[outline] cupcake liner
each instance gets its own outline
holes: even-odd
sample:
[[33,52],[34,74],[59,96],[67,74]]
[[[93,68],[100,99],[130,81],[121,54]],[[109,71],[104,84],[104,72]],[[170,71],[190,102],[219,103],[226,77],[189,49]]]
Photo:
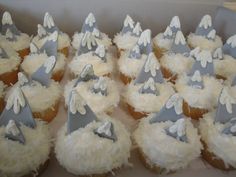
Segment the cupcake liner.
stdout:
[[64,54],[67,59],[69,55],[69,47],[64,47],[64,48],[57,50],[61,53]]
[[33,117],[35,117],[43,120],[44,121],[48,122],[48,123],[52,121],[56,116],[58,112],[59,108],[60,100],[56,101],[54,105],[47,109],[43,111],[39,112],[33,112]]
[[52,79],[55,81],[60,82],[62,79],[64,75],[64,69],[62,70],[60,70],[52,74]]
[[49,158],[44,164],[40,165],[40,166],[37,170],[37,174],[34,173],[36,172],[32,172],[28,174],[23,176],[24,177],[33,177],[40,176],[46,169],[49,165],[50,161]]
[[160,48],[158,45],[154,44],[153,43],[153,47],[154,53],[158,60],[160,61],[161,57],[164,55],[165,51],[165,49]]
[[161,65],[161,69],[163,76],[163,77],[167,79],[174,84],[175,84],[176,78],[177,80],[177,75],[172,73],[170,70],[162,66]]
[[147,116],[147,113],[143,112],[138,112],[134,110],[136,109],[127,103],[127,107],[130,114],[135,120],[137,120]]
[[216,75],[217,80],[218,79],[226,80],[228,79],[224,76],[217,74]]
[[3,111],[5,103],[4,102],[4,98],[2,97],[0,97],[0,113]]
[[132,80],[132,78],[131,78],[128,76],[127,76],[120,72],[119,76],[120,74],[120,79],[125,85],[129,84]]
[[10,86],[16,83],[18,79],[18,75],[17,75],[19,71],[19,70],[18,66],[17,69],[6,73],[0,74],[0,80],[4,82],[6,85]]
[[203,117],[204,114],[208,112],[208,110],[206,109],[196,108],[189,106],[187,102],[185,101],[183,101],[183,111],[186,116],[191,118],[195,120],[198,120]]
[[203,149],[201,153],[203,159],[209,163],[210,165],[221,170],[226,171],[235,170],[235,168],[229,165],[230,166],[226,166],[223,160],[218,157],[213,153],[209,151],[208,150],[207,144],[202,140],[201,139],[204,148]]
[[29,55],[30,51],[30,48],[24,48],[26,49],[19,50],[17,51],[22,60],[23,62],[23,60],[25,57],[25,56]]

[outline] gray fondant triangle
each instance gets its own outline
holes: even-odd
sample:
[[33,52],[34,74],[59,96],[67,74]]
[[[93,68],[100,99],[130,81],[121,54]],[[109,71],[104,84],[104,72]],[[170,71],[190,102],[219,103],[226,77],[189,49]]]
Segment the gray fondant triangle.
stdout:
[[192,71],[190,72],[194,74],[190,75],[189,74],[189,78],[188,85],[194,88],[201,89],[205,88],[204,87],[204,86],[201,74],[197,69],[196,71]]
[[151,35],[151,31],[152,30],[148,29],[144,31],[143,31],[140,36],[137,42],[137,44],[139,47],[141,54],[149,55],[152,51],[152,44]]
[[78,83],[82,82],[86,82],[90,80],[93,80],[98,79],[98,75],[97,77],[94,73],[93,66],[90,64],[86,64],[88,65],[85,65],[79,76],[79,77],[75,83],[74,87],[77,86]]
[[43,53],[44,51],[47,55],[47,56],[51,57],[49,56],[55,56],[56,60],[57,58],[57,53],[58,37],[58,32],[56,31],[54,32],[47,37],[47,39],[43,45],[40,49],[40,53],[41,52]]
[[9,59],[9,58],[6,52],[3,47],[0,47],[0,56],[1,58],[0,59]]
[[6,34],[8,30],[14,35],[20,35],[21,33],[17,28],[12,20],[10,13],[6,11],[6,13],[5,11],[2,17],[2,34],[5,35],[6,35]]
[[185,117],[183,113],[182,107],[183,101],[182,96],[181,98],[178,94],[174,94],[168,99],[166,103],[159,112],[153,114],[152,118],[150,120],[151,125],[153,123],[161,122],[170,121],[174,122],[177,121],[177,120]]
[[140,59],[141,57],[141,53],[138,45],[135,45],[131,50],[129,54],[129,58],[134,59]]
[[92,92],[96,94],[100,94],[104,96],[107,96],[108,93],[107,90],[106,80],[102,77],[100,77],[95,83],[92,88]]
[[46,12],[44,17],[43,26],[48,33],[52,33],[56,31],[59,33],[60,32],[57,26],[56,26],[52,17],[48,12]]
[[218,106],[216,112],[215,118],[215,122],[225,123],[231,120],[231,119],[236,117],[236,101],[234,97],[229,93],[228,88],[223,88],[218,99]]
[[207,36],[212,29],[213,31],[212,21],[211,16],[207,15],[206,15],[204,16],[203,16],[200,22],[195,31],[195,34],[201,36],[207,37]]
[[16,122],[21,123],[27,126],[32,128],[36,127],[36,123],[34,119],[28,102],[23,93],[21,89],[17,87],[12,93],[9,97],[7,101],[7,104],[0,117],[0,126],[7,126],[7,125],[10,120],[14,120]]
[[87,126],[90,123],[94,121],[97,121],[97,118],[95,114],[91,109],[85,102],[81,96],[74,90],[71,91],[68,109],[68,113],[67,128],[67,133],[69,134],[81,128],[83,128]]
[[39,54],[40,53],[40,49],[38,47],[34,42],[31,42],[30,45],[30,53],[35,54]]
[[88,32],[84,33],[84,34],[82,38],[78,52],[78,55],[84,54],[90,52],[90,51],[94,51],[96,50],[98,45],[97,44],[95,37],[92,33]]
[[191,51],[187,43],[186,42],[185,38],[182,32],[180,31],[178,31],[175,36],[175,38],[171,46],[170,52],[172,52],[176,54],[182,54],[186,56],[189,56],[190,51]]
[[222,132],[224,134],[229,135],[236,136],[236,119],[234,118],[232,119],[227,123],[226,123],[225,127]]
[[95,17],[93,13],[89,13],[89,14],[86,18],[82,26],[81,32],[84,33],[89,32],[93,33],[95,29],[98,33],[96,37],[100,37],[101,35],[100,36],[100,31],[98,29],[97,23]]
[[114,126],[112,122],[105,121],[107,122],[104,122],[101,126],[94,130],[94,133],[98,135],[98,136],[102,138],[106,138],[112,140],[114,143],[117,139],[117,137],[114,130]]
[[172,137],[179,141],[187,143],[188,142],[186,134],[185,120],[184,118],[177,120],[173,125],[165,129],[167,135]]
[[144,85],[140,88],[139,93],[144,94],[149,94],[158,95],[160,94],[157,88],[153,79],[154,78],[150,78],[143,84]]
[[94,53],[94,55],[95,55],[101,59],[102,61],[106,62],[107,61],[106,54],[107,52],[104,46],[105,45],[98,45]]
[[42,39],[48,36],[49,34],[44,27],[40,24],[38,24],[37,27],[37,29],[38,27],[37,32],[39,39]]
[[139,22],[138,21],[133,29],[132,34],[130,35],[137,37],[139,37],[140,36],[142,31],[141,26]]
[[160,69],[160,66],[154,54],[152,53],[150,53],[137,77],[134,82],[134,84],[137,84],[146,82],[149,78],[153,78],[155,83],[163,83],[164,81],[162,73]]
[[17,141],[22,144],[25,144],[25,138],[21,130],[20,125],[13,120],[10,120],[7,125],[6,127],[5,136],[8,139],[13,141]]
[[232,56],[235,60],[236,58],[236,35],[234,35],[230,37],[223,46],[222,49],[224,54],[226,54]]
[[167,27],[163,34],[164,39],[174,39],[175,34],[168,25]]
[[178,16],[174,16],[171,20],[171,21],[169,25],[171,29],[171,30],[174,34],[178,32],[177,31],[181,30],[181,26],[180,21]]
[[134,28],[134,22],[132,18],[128,15],[127,15],[123,23],[123,27],[121,31],[121,34],[125,34],[129,32],[132,33]]
[[53,69],[54,68],[56,64],[56,60],[54,56],[50,56],[52,57],[47,58],[44,64],[42,64],[33,74],[32,72],[31,79],[39,82],[43,85],[47,87],[50,85],[51,81],[51,77]]

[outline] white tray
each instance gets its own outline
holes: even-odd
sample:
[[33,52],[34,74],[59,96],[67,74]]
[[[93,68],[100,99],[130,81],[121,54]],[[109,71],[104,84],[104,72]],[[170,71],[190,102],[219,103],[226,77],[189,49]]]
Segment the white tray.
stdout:
[[[172,174],[164,175],[160,176],[181,177],[195,176],[200,177],[236,177],[236,171],[226,172],[221,171],[212,167],[200,158],[191,163],[186,169],[177,172]],[[151,172],[144,167],[140,161],[135,149],[132,150],[130,162],[133,164],[132,167],[125,168],[118,171],[114,176],[121,177],[153,177],[158,175]],[[49,166],[45,171],[40,177],[73,177],[76,176],[69,173],[62,167],[59,164],[55,157],[53,151]],[[132,132],[137,124],[137,121],[133,120],[129,115],[123,106],[120,104],[118,108],[115,109],[112,116],[122,121],[126,125],[128,130]],[[59,111],[57,116],[50,124],[50,129],[54,138],[57,132],[62,125],[66,122],[67,118],[67,114],[64,107],[64,99],[62,98]],[[61,83],[62,87],[68,82],[69,78],[68,70],[67,69],[65,75]],[[114,78],[117,82],[120,89],[122,89],[122,85],[115,73]],[[73,57],[69,57],[69,61]]]

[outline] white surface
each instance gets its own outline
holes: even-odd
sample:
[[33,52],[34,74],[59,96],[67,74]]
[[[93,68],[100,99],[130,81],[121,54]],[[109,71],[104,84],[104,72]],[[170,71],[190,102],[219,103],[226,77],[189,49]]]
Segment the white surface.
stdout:
[[[185,169],[172,174],[164,175],[160,175],[163,177],[187,177],[191,176],[204,177],[236,177],[236,171],[226,172],[221,171],[212,167],[208,164],[199,158],[195,161],[191,163],[189,167]],[[151,172],[144,167],[140,161],[137,153],[134,147],[132,152],[130,162],[134,165],[129,168],[125,168],[121,169],[116,172],[115,176],[120,177],[153,177],[158,175],[152,172]],[[69,173],[62,167],[59,164],[55,158],[53,150],[51,158],[50,163],[48,167],[45,171],[40,177],[74,177],[76,176]],[[124,106],[120,103],[119,107],[114,110],[113,117],[119,119],[127,126],[128,130],[133,131],[136,126],[137,122],[129,116],[128,112]],[[50,124],[51,131],[54,137],[59,128],[62,126],[67,119],[67,114],[64,107],[64,100],[62,99],[58,115]],[[60,85],[66,85],[68,78],[68,70],[66,73]],[[122,86],[119,80],[117,80],[117,76],[115,78],[119,84],[118,85]]]

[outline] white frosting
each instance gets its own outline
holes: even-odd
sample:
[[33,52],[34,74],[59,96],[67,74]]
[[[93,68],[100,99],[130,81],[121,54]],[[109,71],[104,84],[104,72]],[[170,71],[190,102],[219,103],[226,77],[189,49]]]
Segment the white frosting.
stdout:
[[140,59],[133,59],[129,58],[129,55],[130,51],[127,51],[122,53],[118,61],[118,63],[119,71],[125,75],[134,79],[136,78],[145,62],[147,55],[142,54]]
[[[32,74],[39,68],[44,64],[49,57],[45,54],[47,53],[43,53],[39,54],[31,54],[27,56],[26,56],[21,65],[21,67],[26,73],[30,75]],[[64,70],[66,62],[65,61],[66,59],[64,55],[60,53],[58,53],[57,56],[56,64],[53,70],[53,73]]]
[[174,41],[175,46],[176,45],[180,45],[178,44],[182,45],[185,45],[186,43],[185,37],[184,36],[182,32],[183,31],[178,31],[176,34]]
[[9,46],[7,44],[1,43],[1,45],[0,45],[5,51],[9,58],[7,59],[0,59],[0,74],[2,74],[13,71],[18,69],[18,67],[20,64],[21,60],[16,52]]
[[93,13],[89,13],[89,14],[85,20],[85,24],[88,24],[91,28],[93,25],[96,21],[96,20]]
[[49,29],[55,26],[55,24],[53,19],[51,15],[47,12],[46,12],[44,17],[43,24],[44,27],[48,27]]
[[217,30],[213,29],[207,34],[207,38],[212,39],[210,40],[214,40],[216,36],[216,31]]
[[198,26],[201,27],[205,28],[206,29],[212,26],[212,20],[210,15],[207,14],[203,16]]
[[167,109],[169,109],[173,107],[174,107],[175,113],[178,115],[182,114],[183,112],[182,108],[183,104],[183,98],[177,93],[173,95],[167,100],[167,101],[165,105]]
[[160,61],[161,65],[169,70],[174,74],[183,74],[189,71],[191,68],[194,62],[194,59],[192,57],[188,57],[184,56],[181,54],[165,53],[167,54],[164,54]]
[[231,36],[231,37],[227,39],[226,43],[232,47],[233,48],[235,48],[236,46],[236,35],[235,35]]
[[154,45],[155,45],[161,48],[162,49],[166,50],[166,51],[170,50],[173,40],[173,39],[164,38],[164,33],[160,33],[156,35],[153,39],[153,41]]
[[184,75],[178,79],[175,85],[175,87],[177,91],[191,107],[200,108],[211,110],[213,108],[217,106],[217,100],[222,88],[222,86],[221,82],[213,77],[205,76],[203,76],[203,85],[204,85],[203,89],[194,88],[188,85],[187,83],[189,78],[186,76]]
[[[87,82],[82,82],[77,85],[74,89],[83,97],[86,102],[91,108],[94,112],[99,113],[105,112],[110,110],[115,107],[119,104],[120,98],[119,91],[115,82],[112,80],[106,77],[104,77],[107,87],[107,96],[104,96],[100,94],[95,94],[92,90],[92,89],[94,85],[97,81],[96,80],[92,80]],[[65,103],[67,105],[69,101],[69,96],[72,89],[76,81],[76,79],[74,79],[66,84],[64,89],[64,93]]]
[[153,91],[157,90],[156,89],[156,87],[154,79],[151,77],[144,83],[143,89],[145,89],[143,90],[150,89]]
[[67,171],[76,175],[81,175],[104,174],[110,172],[115,169],[125,166],[129,165],[128,158],[129,160],[131,146],[130,135],[123,125],[119,121],[112,119],[106,115],[100,115],[99,118],[104,121],[111,121],[114,127],[114,131],[117,137],[117,141],[113,142],[112,140],[105,138],[100,137],[94,133],[94,130],[99,127],[104,123],[102,122],[93,122],[89,124],[84,128],[81,128],[68,135],[66,133],[66,124],[58,131],[55,149],[56,156],[60,164],[65,167]]
[[223,44],[221,39],[217,34],[214,40],[210,40],[202,36],[194,34],[195,33],[190,33],[187,40],[189,45],[193,48],[197,47],[201,47],[200,48],[212,51],[217,48],[220,47],[222,47]]
[[151,44],[151,30],[147,29],[148,30],[143,31],[140,36],[138,40],[138,44],[141,45],[147,46],[150,42]]
[[231,114],[233,113],[232,108],[232,104],[236,104],[236,99],[230,95],[232,94],[228,92],[230,91],[229,88],[225,87],[224,87],[219,98],[219,100],[220,104],[225,105],[227,112]]
[[200,47],[197,47],[193,49],[190,51],[190,56],[195,57],[196,59],[197,56],[201,51]]
[[17,126],[16,125],[15,121],[14,120],[10,120],[7,125],[5,129],[6,134],[10,134],[14,136],[18,136],[20,133],[20,132]]
[[128,50],[132,49],[132,48],[137,42],[139,38],[140,37],[132,36],[130,32],[129,32],[125,34],[123,34],[119,33],[115,35],[114,39],[113,40],[114,44],[115,43],[119,50]]
[[101,76],[112,73],[113,72],[114,64],[114,59],[111,53],[107,52],[106,55],[106,57],[107,61],[105,62],[100,58],[97,56],[92,53],[94,52],[87,52],[89,53],[82,54],[78,56],[77,54],[68,65],[68,68],[69,66],[71,72],[75,75],[79,75],[83,69],[85,65],[89,64],[93,65],[93,67],[95,75],[100,76]]
[[0,99],[3,98],[3,97],[5,93],[5,91],[4,91],[6,87],[6,86],[1,80],[0,82]]
[[235,147],[236,141],[236,137],[230,135],[222,134],[223,129],[225,128],[224,124],[218,123],[214,123],[214,117],[216,113],[217,112],[213,111],[204,115],[203,119],[200,120],[200,124],[199,128],[201,135],[202,140],[207,144],[208,150],[209,151],[215,154],[218,158],[223,160],[225,164],[226,165],[230,165],[234,167],[236,167],[236,152]]
[[217,48],[213,53],[212,55],[214,59],[223,59],[223,53],[222,48]]
[[[59,101],[62,94],[62,91],[60,86],[58,82],[52,81],[49,87],[42,86],[39,82],[33,81],[33,84],[31,85],[26,85],[21,87],[22,90],[24,94],[28,101],[31,108],[32,112],[42,112],[49,108],[53,106]],[[13,87],[12,86],[8,92],[7,92],[5,100],[9,97],[14,89],[19,86],[19,85],[18,81]]]
[[100,134],[106,134],[104,135],[111,137],[109,136],[113,136],[112,135],[111,129],[112,123],[108,121],[105,121],[101,126],[97,128],[96,132]]
[[168,131],[173,134],[175,134],[176,132],[177,136],[177,137],[176,137],[178,141],[178,138],[179,138],[186,135],[186,124],[185,120],[187,119],[183,118],[180,118],[182,119],[177,120],[173,125],[168,128]]
[[148,56],[148,57],[144,65],[144,72],[146,73],[150,72],[153,78],[154,77],[155,77],[157,73],[157,72],[160,68],[160,65],[155,56],[154,53],[150,53]]
[[42,37],[46,35],[47,33],[44,27],[40,24],[38,24],[37,27],[37,32],[39,37]]
[[174,123],[170,121],[163,122],[150,124],[149,121],[152,115],[151,115],[146,118],[142,119],[134,133],[134,139],[138,146],[145,155],[148,163],[152,166],[157,166],[165,169],[168,171],[173,171],[178,170],[184,168],[190,164],[193,160],[199,157],[201,152],[202,146],[200,142],[200,137],[197,132],[197,129],[193,127],[190,119],[185,120],[185,129],[188,142],[182,142],[166,134],[165,129],[169,127],[173,126]]
[[0,174],[8,176],[8,177],[23,176],[34,171],[36,175],[38,170],[39,166],[44,164],[49,157],[50,150],[51,146],[51,140],[49,131],[48,126],[42,121],[36,119],[37,126],[33,129],[22,125],[21,130],[25,138],[25,144],[22,144],[16,141],[9,140],[5,138],[5,134],[6,128],[2,126],[0,129],[0,150],[1,148],[0,155],[2,160],[0,162],[0,167],[1,171]]
[[214,67],[216,74],[223,76],[230,80],[232,80],[234,77],[236,73],[236,69],[235,71],[236,65],[236,59],[232,57],[229,55],[224,55],[224,58],[221,60],[213,60],[214,64]]
[[174,89],[173,89],[171,84],[170,83],[166,83],[162,84],[156,83],[156,87],[159,92],[159,95],[147,94],[141,94],[139,90],[144,85],[140,84],[136,84],[135,86],[133,82],[131,82],[128,86],[127,84],[126,90],[123,94],[124,97],[127,103],[133,107],[134,107],[135,111],[142,112],[158,112],[164,106],[166,102],[169,98],[174,92]]
[[21,108],[23,108],[25,106],[26,102],[23,94],[20,88],[19,87],[15,87],[17,88],[14,88],[12,94],[10,94],[8,99],[7,100],[6,109],[9,110],[12,108],[13,108],[14,113],[17,114],[20,112]]
[[140,35],[142,31],[141,26],[139,22],[137,22],[132,32],[133,33],[138,36],[139,35]]
[[69,109],[71,110],[69,110],[72,114],[76,114],[76,112],[78,112],[83,115],[87,114],[86,113],[86,111],[85,107],[86,103],[85,101],[76,90],[71,89],[72,91],[70,92],[71,96],[70,100],[69,101]]
[[201,52],[197,54],[196,59],[196,60],[200,62],[202,68],[206,68],[206,67],[208,63],[212,63],[213,61],[211,52],[208,50],[202,50]]
[[196,70],[191,78],[192,81],[195,82],[201,82],[202,80],[202,78],[199,70]]
[[13,23],[12,18],[9,12],[5,11],[3,14],[2,19],[2,25],[7,25],[5,24],[12,25]]
[[180,21],[178,16],[174,16],[171,20],[169,27],[170,25],[170,27],[181,28],[181,26]]
[[16,35],[15,38],[16,36],[16,41],[8,41],[7,39],[7,42],[14,50],[19,51],[24,49],[29,48],[30,43],[31,39],[31,37],[25,33],[20,33],[20,35]]
[[[112,44],[111,39],[106,34],[101,32],[100,35],[101,33],[101,39],[99,38],[95,38],[96,41],[98,45],[103,45],[107,48],[109,48]],[[80,44],[83,36],[85,34],[83,33],[74,32],[76,33],[73,36],[72,45],[74,49],[78,50],[80,48]]]

